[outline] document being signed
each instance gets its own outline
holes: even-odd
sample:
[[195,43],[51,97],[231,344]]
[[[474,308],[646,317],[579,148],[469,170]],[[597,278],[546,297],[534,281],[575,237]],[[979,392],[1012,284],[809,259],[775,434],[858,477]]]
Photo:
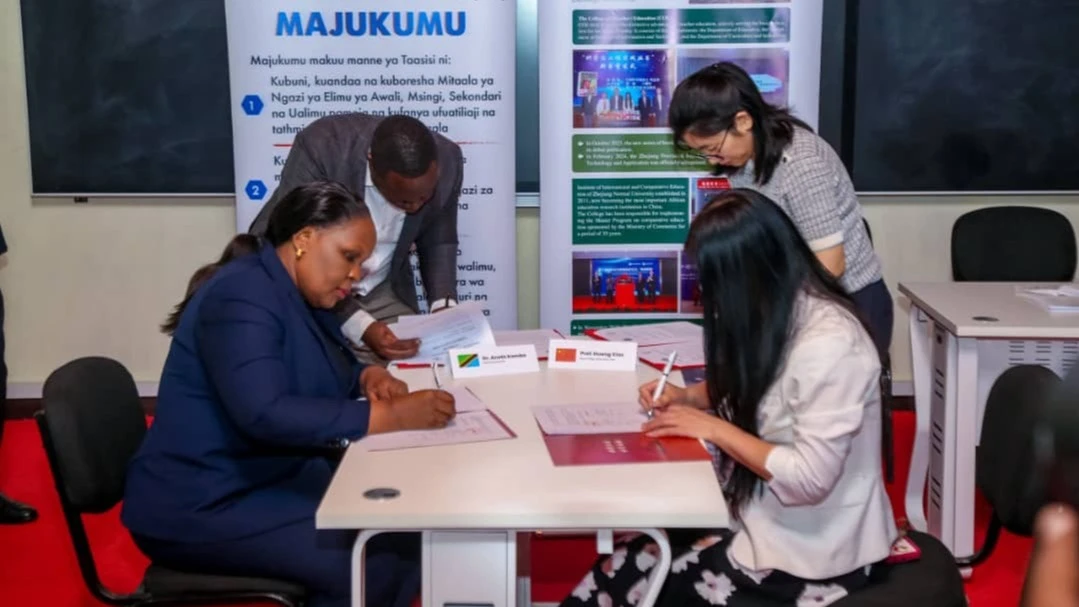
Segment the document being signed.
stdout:
[[469,348],[484,345],[495,345],[494,334],[479,304],[468,302],[431,314],[401,317],[398,322],[390,327],[399,339],[420,339],[420,349],[416,356],[397,362],[402,365],[430,365],[434,360],[444,359],[450,349]]

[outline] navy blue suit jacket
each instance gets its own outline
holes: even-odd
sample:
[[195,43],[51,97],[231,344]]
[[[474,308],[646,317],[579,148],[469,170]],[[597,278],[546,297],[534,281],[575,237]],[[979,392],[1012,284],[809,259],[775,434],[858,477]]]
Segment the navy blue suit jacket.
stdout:
[[157,539],[188,542],[213,542],[245,537],[313,516],[333,474],[334,464],[325,449],[345,439],[361,438],[368,430],[369,406],[360,396],[359,375],[363,367],[352,354],[331,311],[309,308],[271,246],[228,264],[199,289],[183,313],[164,366],[153,424],[128,470],[122,518],[132,533]]

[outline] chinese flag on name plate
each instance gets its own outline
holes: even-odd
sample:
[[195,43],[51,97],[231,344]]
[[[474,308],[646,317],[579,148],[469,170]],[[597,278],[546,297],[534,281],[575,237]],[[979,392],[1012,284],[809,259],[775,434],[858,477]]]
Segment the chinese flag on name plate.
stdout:
[[572,363],[576,362],[577,356],[577,350],[570,348],[556,348],[555,353],[555,362]]

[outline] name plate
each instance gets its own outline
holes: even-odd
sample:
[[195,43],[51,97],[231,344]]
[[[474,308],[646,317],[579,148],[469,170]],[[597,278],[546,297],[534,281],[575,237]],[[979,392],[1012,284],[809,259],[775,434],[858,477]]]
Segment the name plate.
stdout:
[[548,368],[555,369],[606,370],[613,371],[635,371],[637,366],[637,342],[617,342],[582,340],[551,340],[549,345]]
[[479,346],[471,348],[449,350],[449,360],[452,376],[457,379],[539,372],[539,365],[535,346],[530,344],[506,346]]

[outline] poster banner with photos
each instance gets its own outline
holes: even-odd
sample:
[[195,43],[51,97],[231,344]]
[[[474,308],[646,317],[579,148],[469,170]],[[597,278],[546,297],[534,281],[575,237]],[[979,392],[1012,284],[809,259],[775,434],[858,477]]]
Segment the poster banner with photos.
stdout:
[[597,3],[551,0],[539,4],[541,119],[541,325],[578,334],[588,329],[700,317],[701,300],[694,267],[681,255],[690,220],[711,197],[729,187],[727,179],[711,176],[710,167],[698,156],[676,152],[667,124],[669,100],[679,81],[720,60],[736,63],[749,73],[767,102],[786,107],[817,128],[823,0],[770,0],[751,2],[728,0],[619,0]]
[[[494,329],[514,329],[517,323],[516,262],[506,251],[515,251],[515,37],[516,7],[502,0],[476,0],[451,7],[438,0],[415,0],[399,11],[378,0],[331,2],[311,0],[226,0],[237,202],[237,230],[244,232],[275,189],[296,133],[319,117],[356,111],[375,115],[408,114],[460,145],[466,162],[459,206],[458,301],[479,301]],[[422,286],[416,280],[421,306],[425,307]]]

